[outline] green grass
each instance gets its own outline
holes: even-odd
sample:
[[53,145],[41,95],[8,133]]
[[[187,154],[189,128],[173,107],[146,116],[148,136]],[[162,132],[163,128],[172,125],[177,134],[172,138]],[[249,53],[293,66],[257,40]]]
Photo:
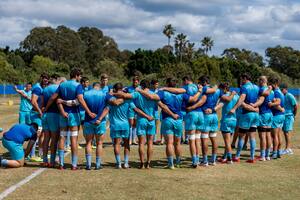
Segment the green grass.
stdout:
[[[68,169],[63,171],[59,171],[55,169],[49,169],[17,190],[13,193],[9,195],[7,199],[117,199],[271,199],[300,199],[300,136],[294,133],[293,142],[293,147],[295,154],[291,156],[285,156],[281,159],[267,162],[258,162],[255,164],[248,164],[243,161],[239,164],[227,165],[219,165],[212,167],[193,169],[190,166],[190,159],[187,145],[183,145],[183,168],[174,170],[162,169],[166,162],[164,146],[155,146],[153,168],[149,170],[139,170],[137,147],[133,146],[131,150],[130,163],[132,168],[127,170],[123,169],[120,170],[114,169],[114,163],[113,148],[107,145],[104,150],[105,154],[103,158],[104,164],[104,169],[99,171],[93,171],[79,170],[74,172]],[[0,169],[0,192],[31,174],[37,167],[37,163],[20,169]],[[15,105],[10,107],[1,105],[0,108],[0,113],[6,113],[0,116],[0,126],[7,128],[17,120],[17,106]],[[220,133],[218,136],[220,148],[219,153],[223,152],[223,143]],[[84,159],[84,149],[79,151],[80,157],[79,161],[82,166]],[[299,116],[297,116],[295,133],[299,132]],[[1,146],[0,153],[5,152]],[[71,161],[67,155],[66,162]],[[245,156],[250,152],[243,152]],[[106,140],[109,141],[108,134]]]

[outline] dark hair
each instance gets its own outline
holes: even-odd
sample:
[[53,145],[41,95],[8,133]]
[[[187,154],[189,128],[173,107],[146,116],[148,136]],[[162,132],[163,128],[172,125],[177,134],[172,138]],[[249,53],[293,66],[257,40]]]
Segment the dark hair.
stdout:
[[82,73],[81,69],[77,68],[73,68],[70,73],[70,78],[73,79],[71,78],[76,78],[76,76],[78,76],[82,75]]
[[132,79],[132,81],[139,81],[139,77],[138,76],[134,76]]
[[140,85],[143,89],[148,88],[150,88],[150,82],[148,80],[144,79],[140,82]]
[[240,78],[243,79],[245,79],[251,81],[251,75],[248,73],[245,73],[241,74]]
[[192,81],[192,78],[189,76],[184,76],[182,79],[182,81]]
[[87,77],[82,77],[80,81],[81,84],[86,83],[84,82],[89,81],[89,78]]
[[229,90],[229,83],[227,82],[222,82],[224,83],[220,83],[218,87],[219,87],[219,89],[225,90]]
[[279,80],[277,77],[270,77],[272,78],[268,78],[270,79],[268,80],[270,84],[277,84],[278,85],[280,81]]
[[283,89],[288,89],[288,85],[286,83],[282,83],[281,85],[280,83],[280,88]]
[[40,76],[41,79],[45,79],[43,78],[49,79],[49,74],[47,73],[42,73]]
[[108,75],[104,73],[105,74],[101,74],[100,79],[102,79],[100,80],[105,79],[110,77]]
[[93,84],[93,88],[97,85],[101,86],[99,85],[101,85],[100,82],[94,82]]
[[123,84],[119,82],[113,85],[114,92],[115,91],[122,90],[123,88]]
[[27,85],[32,85],[32,82],[28,82],[28,83],[25,84]]
[[176,81],[177,83],[176,79],[172,78],[167,78],[166,81],[167,86],[170,87],[175,87],[176,85]]
[[34,122],[33,122],[29,125],[32,126],[37,132],[38,128],[38,124]]
[[51,75],[51,78],[56,80],[61,76],[56,73],[55,73]]
[[157,79],[153,79],[152,81],[151,79],[151,85],[154,85],[159,82]]
[[209,76],[205,75],[204,75],[202,76],[197,80],[201,83],[200,84],[208,83],[207,84],[211,83],[210,82],[210,80]]

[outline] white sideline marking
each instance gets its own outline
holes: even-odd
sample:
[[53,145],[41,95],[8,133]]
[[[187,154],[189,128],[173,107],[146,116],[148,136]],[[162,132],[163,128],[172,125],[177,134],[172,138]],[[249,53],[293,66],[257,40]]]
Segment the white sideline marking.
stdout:
[[37,170],[27,177],[16,184],[11,186],[0,194],[0,200],[4,199],[6,197],[13,192],[18,188],[27,183],[34,178],[39,175],[47,169],[45,168],[41,168]]
[[[19,182],[11,186],[1,193],[0,194],[0,200],[2,200],[17,189],[21,187],[23,185],[27,183],[48,169],[46,168],[41,168],[35,171],[30,175],[25,178]],[[67,152],[63,155],[66,157],[70,152]]]

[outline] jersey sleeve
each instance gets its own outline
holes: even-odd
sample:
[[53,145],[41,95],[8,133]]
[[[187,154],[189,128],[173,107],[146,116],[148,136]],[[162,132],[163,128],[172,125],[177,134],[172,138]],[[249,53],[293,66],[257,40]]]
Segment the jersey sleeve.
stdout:
[[186,103],[188,103],[191,96],[185,93],[185,94],[182,95],[183,101]]
[[164,92],[160,90],[160,91],[157,92],[158,97],[159,95],[160,100],[163,100],[164,98]]
[[132,109],[136,108],[135,104],[132,102],[129,103],[129,108]]
[[205,94],[207,93],[208,86],[204,86],[202,90],[202,93]]
[[280,99],[280,94],[276,89],[274,92],[274,98],[276,99]]
[[294,106],[298,103],[297,102],[295,98],[292,94],[290,94],[288,95],[288,99],[293,107]]
[[33,94],[38,96],[42,95],[42,89],[39,87],[35,87],[37,88],[34,88],[32,92]]
[[240,94],[247,94],[247,90],[245,86],[242,86],[240,90]]
[[84,94],[84,90],[82,86],[83,85],[78,85],[76,89],[76,96]]
[[132,99],[134,99],[138,98],[139,93],[137,92],[133,92],[132,94],[131,92]]

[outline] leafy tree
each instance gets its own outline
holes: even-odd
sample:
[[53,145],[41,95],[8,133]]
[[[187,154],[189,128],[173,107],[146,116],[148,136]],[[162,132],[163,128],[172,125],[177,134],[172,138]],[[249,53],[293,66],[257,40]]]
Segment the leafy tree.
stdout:
[[180,59],[181,64],[182,63],[184,54],[185,54],[186,46],[189,41],[187,39],[187,35],[185,35],[182,33],[178,34],[175,38],[175,49],[176,57],[177,55]]
[[206,55],[207,55],[209,50],[210,52],[214,44],[214,42],[211,37],[205,36],[201,41],[201,45],[203,48]]
[[256,52],[251,51],[249,50],[243,49],[241,50],[237,48],[229,48],[224,50],[222,56],[223,56],[230,59],[239,61],[248,63],[249,64],[256,64],[259,66],[264,67],[263,57],[259,54]]

